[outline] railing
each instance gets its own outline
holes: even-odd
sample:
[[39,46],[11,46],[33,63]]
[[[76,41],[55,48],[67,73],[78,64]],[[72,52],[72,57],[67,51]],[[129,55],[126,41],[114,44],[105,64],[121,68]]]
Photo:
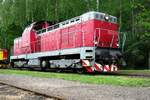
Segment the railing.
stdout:
[[[97,28],[95,29],[95,32],[94,32],[94,43],[96,43],[95,45],[96,48],[97,44],[100,44],[100,41],[99,41],[101,37],[101,30],[106,30],[112,34],[112,38],[110,43],[106,43],[106,44],[111,44],[109,45],[110,49],[113,46],[114,38],[115,37],[115,32],[117,32],[117,31],[109,30],[109,29]],[[118,32],[118,41],[117,42],[118,42],[118,48],[122,49],[122,51],[124,50],[125,41],[126,41],[126,35],[125,32]],[[96,36],[98,34],[98,41],[96,41]],[[98,32],[97,31],[98,31]],[[97,43],[96,42],[97,42]],[[103,46],[103,45],[102,45]]]
[[46,28],[41,29],[35,32],[38,34],[42,33],[56,29],[60,27],[60,25],[59,24],[55,24]]
[[[100,45],[100,44],[101,40],[100,42],[101,36],[102,33],[104,34],[106,33],[100,32],[103,30],[104,30],[110,33],[111,35],[112,33],[112,37],[111,42],[107,42],[105,43],[104,40],[101,44],[102,44],[101,47],[102,45],[103,47],[103,43],[107,44],[109,44],[110,49],[113,45],[115,35],[115,31],[116,33],[117,31],[106,29],[100,28],[96,28],[94,32],[94,45],[95,47],[99,45]],[[97,35],[98,33],[98,37],[97,39]]]
[[75,22],[78,22],[82,19],[78,16],[76,17],[75,17],[69,20],[66,20],[66,21],[55,24],[46,28],[41,29],[35,32],[39,33],[38,34],[42,33],[56,29],[62,26],[68,25]]

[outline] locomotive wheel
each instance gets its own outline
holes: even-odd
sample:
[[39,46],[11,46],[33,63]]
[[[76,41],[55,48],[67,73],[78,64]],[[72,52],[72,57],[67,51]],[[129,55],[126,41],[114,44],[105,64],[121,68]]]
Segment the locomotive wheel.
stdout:
[[45,71],[48,67],[49,69],[49,61],[45,60],[41,60],[40,63],[41,70]]
[[63,72],[63,69],[59,68],[55,70],[57,71],[55,72],[59,73]]
[[13,61],[9,64],[11,64],[11,68],[19,68],[19,66],[15,64],[15,61]]
[[79,75],[80,74],[85,73],[85,70],[82,68],[77,68],[76,71]]
[[83,68],[81,63],[77,63],[75,66],[75,72],[78,72],[76,73],[81,74],[86,72],[84,68]]
[[14,68],[14,62],[11,62],[10,64],[11,68]]

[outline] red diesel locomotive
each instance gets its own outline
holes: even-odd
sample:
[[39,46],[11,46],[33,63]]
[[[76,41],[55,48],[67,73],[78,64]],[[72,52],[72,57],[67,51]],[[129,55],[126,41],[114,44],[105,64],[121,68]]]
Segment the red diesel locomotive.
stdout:
[[24,32],[23,32],[21,37],[15,39],[14,42],[13,50],[13,54],[10,58],[12,64],[16,67],[28,67],[28,66],[32,67],[36,66],[36,67],[40,65],[41,69],[44,70],[47,68],[52,68],[57,70],[68,69],[72,69],[78,71],[76,72],[81,72],[85,71],[90,72],[106,72],[117,71],[118,67],[118,62],[120,59],[122,55],[118,45],[119,39],[118,34],[118,29],[117,18],[113,16],[104,13],[92,11],[90,11],[79,16],[56,24],[52,25],[47,21],[45,21],[35,22],[25,28]]

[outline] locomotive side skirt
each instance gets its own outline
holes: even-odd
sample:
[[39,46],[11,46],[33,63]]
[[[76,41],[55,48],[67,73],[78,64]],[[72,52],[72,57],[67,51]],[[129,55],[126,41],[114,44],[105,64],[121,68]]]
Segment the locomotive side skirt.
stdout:
[[94,47],[82,47],[80,48],[74,48],[59,50],[52,51],[42,52],[32,53],[28,54],[24,54],[16,56],[11,56],[10,59],[33,59],[43,57],[57,56],[66,55],[76,54],[80,54],[80,58],[77,59],[94,59]]

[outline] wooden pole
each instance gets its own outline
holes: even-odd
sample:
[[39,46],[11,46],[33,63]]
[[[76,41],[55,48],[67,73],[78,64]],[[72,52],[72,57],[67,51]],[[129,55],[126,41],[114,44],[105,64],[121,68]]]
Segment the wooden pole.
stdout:
[[99,11],[99,0],[97,0],[97,11]]
[[150,52],[149,50],[148,62],[148,68],[150,71]]

